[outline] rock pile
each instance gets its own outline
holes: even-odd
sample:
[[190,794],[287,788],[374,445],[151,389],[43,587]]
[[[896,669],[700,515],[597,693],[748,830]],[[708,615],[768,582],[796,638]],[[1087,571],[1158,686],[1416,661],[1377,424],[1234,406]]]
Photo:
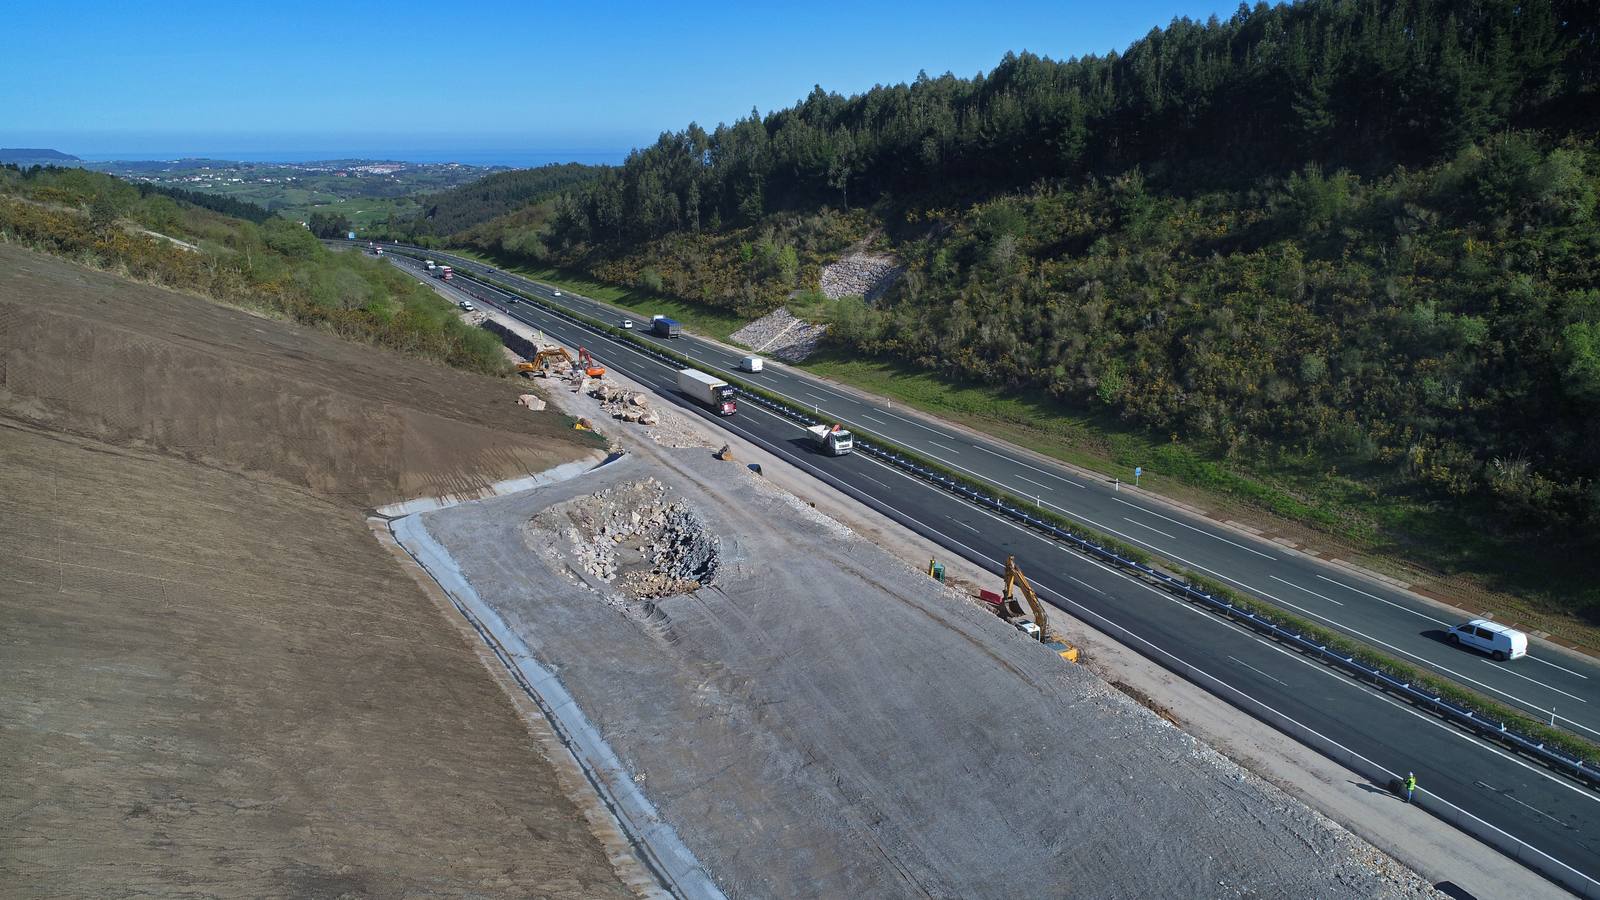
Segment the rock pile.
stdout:
[[783,306],[768,315],[754,321],[730,335],[733,340],[750,347],[755,351],[787,362],[801,362],[816,350],[827,330],[827,325],[816,325],[796,317]]
[[718,566],[720,540],[708,531],[699,516],[686,503],[669,499],[666,488],[654,479],[612,487],[558,505],[539,514],[530,523],[530,542],[555,531],[566,545],[568,561],[598,579],[616,587],[624,598],[633,600],[659,598],[681,594],[712,583]]
[[599,400],[603,411],[622,421],[647,425],[657,425],[660,421],[659,413],[649,408],[647,395],[641,392],[631,391],[603,381],[595,381],[588,393]]
[[878,298],[901,277],[905,269],[889,256],[854,252],[823,268],[820,279],[820,289],[830,300],[853,295],[861,296],[870,303]]

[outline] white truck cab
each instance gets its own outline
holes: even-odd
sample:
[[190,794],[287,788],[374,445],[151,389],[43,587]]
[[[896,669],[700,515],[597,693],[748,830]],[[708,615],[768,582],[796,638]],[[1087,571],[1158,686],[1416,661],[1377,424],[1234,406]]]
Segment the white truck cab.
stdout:
[[1452,627],[1447,634],[1447,641],[1453,645],[1462,645],[1476,649],[1488,654],[1500,661],[1526,656],[1528,643],[1524,633],[1485,619],[1475,619],[1466,623]]

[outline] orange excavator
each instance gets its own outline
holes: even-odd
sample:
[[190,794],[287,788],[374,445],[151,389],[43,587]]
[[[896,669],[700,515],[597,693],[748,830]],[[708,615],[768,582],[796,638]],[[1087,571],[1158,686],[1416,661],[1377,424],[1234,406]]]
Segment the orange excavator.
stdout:
[[[999,595],[987,590],[980,591],[980,599],[998,615],[1026,634],[1054,649],[1063,658],[1071,662],[1078,662],[1080,649],[1049,630],[1044,606],[1021,569],[1015,562],[1014,556],[1008,556],[1005,569],[1003,594]],[[1033,616],[1032,623],[1022,618],[1022,607],[1013,597],[1013,587],[1020,587]]]
[[578,352],[579,363],[584,367],[584,372],[587,377],[597,379],[603,378],[607,371],[603,366],[599,365],[592,355],[585,348],[579,347]]

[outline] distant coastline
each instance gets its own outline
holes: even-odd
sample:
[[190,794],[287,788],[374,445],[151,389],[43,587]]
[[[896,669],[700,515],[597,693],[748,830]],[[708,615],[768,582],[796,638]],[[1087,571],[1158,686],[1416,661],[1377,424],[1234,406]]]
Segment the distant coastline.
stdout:
[[421,150],[362,148],[328,148],[311,150],[272,150],[268,151],[189,149],[160,152],[138,151],[91,153],[82,152],[75,154],[85,162],[142,161],[158,161],[199,158],[243,162],[305,163],[332,160],[365,160],[438,164],[453,163],[482,167],[497,166],[528,168],[552,163],[621,164],[629,151],[625,149],[615,150],[576,149],[572,150]]

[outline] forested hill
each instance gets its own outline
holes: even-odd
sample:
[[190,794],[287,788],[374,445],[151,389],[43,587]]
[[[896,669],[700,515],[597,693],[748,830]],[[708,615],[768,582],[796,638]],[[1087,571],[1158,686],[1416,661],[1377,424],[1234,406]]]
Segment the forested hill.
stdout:
[[705,131],[693,125],[633,154],[621,170],[605,174],[588,194],[577,232],[601,239],[642,237],[754,219],[774,210],[873,205],[890,198],[922,204],[987,195],[1046,179],[1116,174],[1137,166],[1154,182],[1176,190],[1246,186],[1262,174],[1283,174],[1312,162],[1368,175],[1428,163],[1506,127],[1592,130],[1600,118],[1600,45],[1596,38],[1600,3],[1585,0],[1313,0],[1290,6],[1244,8],[1228,21],[1176,21],[1117,53],[1058,62],[1028,54],[1007,56],[992,72],[976,78],[926,77],[847,98],[818,89],[797,106]]
[[576,188],[595,177],[603,167],[569,163],[496,173],[425,198],[423,213],[408,227],[408,233],[417,236],[454,234],[526,206],[561,191]]
[[[706,130],[692,125],[632,154],[623,166],[560,198],[534,226],[471,237],[478,248],[596,273],[754,316],[814,287],[817,263],[868,235],[907,265],[905,278],[877,303],[801,301],[831,320],[830,346],[848,358],[879,359],[1114,414],[1171,443],[1218,454],[1247,472],[1303,473],[1298,496],[1336,490],[1351,498],[1421,497],[1475,523],[1457,533],[1537,535],[1591,567],[1600,543],[1600,181],[1600,4],[1589,0],[1310,0],[1290,6],[1243,8],[1227,21],[1176,21],[1115,54],[1059,62],[1017,54],[978,78],[926,77],[847,98],[817,90],[796,106]],[[1411,543],[1434,516],[1371,515],[1342,500],[1314,514],[1325,526],[1386,546]],[[1463,542],[1439,539],[1440,559]]]

